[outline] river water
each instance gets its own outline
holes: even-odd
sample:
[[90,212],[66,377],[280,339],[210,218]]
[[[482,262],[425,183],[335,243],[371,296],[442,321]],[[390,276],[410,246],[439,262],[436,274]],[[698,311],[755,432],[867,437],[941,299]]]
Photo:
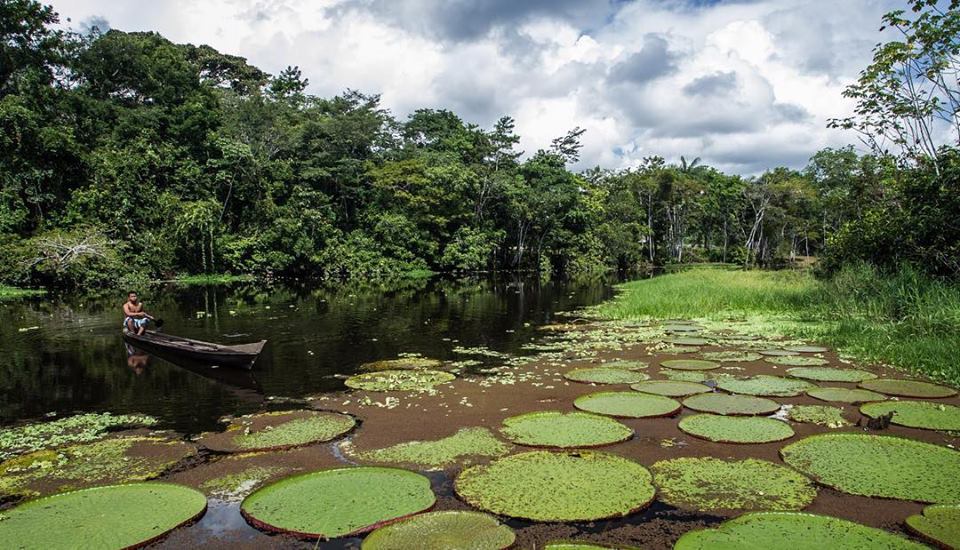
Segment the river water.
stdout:
[[394,358],[406,352],[442,359],[464,359],[453,352],[455,346],[483,346],[499,352],[523,354],[522,345],[537,339],[536,325],[552,322],[555,313],[598,303],[612,296],[612,279],[548,282],[519,278],[474,280],[418,280],[391,287],[340,286],[335,288],[312,288],[281,284],[265,285],[250,283],[209,286],[160,286],[142,292],[147,311],[165,320],[164,332],[219,343],[241,343],[266,339],[270,341],[250,374],[230,369],[191,368],[137,353],[123,344],[121,333],[123,293],[115,295],[50,297],[0,302],[0,425],[27,419],[89,411],[122,413],[137,412],[158,416],[165,427],[189,433],[216,428],[219,416],[257,411],[272,403],[313,393],[343,389],[343,376],[354,372],[365,362]]

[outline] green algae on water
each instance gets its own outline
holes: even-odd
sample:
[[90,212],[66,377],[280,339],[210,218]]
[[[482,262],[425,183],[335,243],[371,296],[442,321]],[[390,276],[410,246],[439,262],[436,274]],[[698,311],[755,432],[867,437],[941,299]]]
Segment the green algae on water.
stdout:
[[569,371],[562,376],[567,379],[575,382],[601,384],[630,384],[649,379],[649,376],[645,373],[617,368],[603,367],[595,367],[593,368],[580,368]]
[[705,393],[691,396],[683,400],[683,405],[695,411],[726,415],[745,416],[770,414],[780,409],[780,403],[761,397],[742,395],[733,395],[718,393]]
[[515,443],[528,446],[565,448],[602,446],[625,441],[633,436],[633,430],[617,421],[605,416],[582,412],[541,411],[514,416],[504,420],[501,432],[507,439]]
[[372,532],[363,540],[361,548],[365,550],[448,550],[452,548],[468,550],[500,550],[510,547],[515,539],[515,535],[509,527],[501,523],[494,517],[484,513],[469,511],[441,511],[420,514],[405,520],[382,527]]
[[799,395],[816,386],[806,381],[768,375],[757,375],[746,378],[731,377],[718,380],[717,386],[721,389],[738,394],[758,396],[772,396],[787,397]]
[[482,427],[461,428],[452,436],[433,441],[413,441],[401,443],[385,448],[358,452],[354,455],[362,461],[401,465],[408,464],[427,469],[438,469],[457,463],[469,463],[469,457],[498,457],[507,454],[511,447],[497,439],[490,430]]
[[108,432],[122,429],[154,426],[158,420],[150,416],[136,414],[116,415],[109,413],[88,413],[55,420],[0,429],[0,460],[4,460],[13,456],[34,451],[53,448],[68,444],[90,442],[104,437]]
[[452,381],[457,377],[450,373],[432,370],[389,370],[385,371],[374,372],[352,376],[345,381],[345,385],[350,388],[377,392],[398,391],[427,391],[440,384]]
[[795,405],[790,408],[787,414],[789,420],[801,423],[807,423],[834,428],[839,428],[852,425],[842,415],[842,409],[836,407],[816,405]]
[[946,404],[923,401],[914,401],[901,400],[870,403],[861,406],[860,410],[864,415],[874,418],[893,412],[892,423],[907,427],[932,430],[951,431],[960,431],[960,407]]
[[887,397],[879,393],[863,389],[853,389],[838,387],[814,388],[807,391],[807,395],[819,400],[832,402],[851,403],[859,403],[885,400]]
[[713,442],[742,444],[765,443],[780,441],[790,438],[794,435],[792,428],[785,422],[770,418],[756,417],[735,417],[706,414],[696,414],[682,419],[678,426],[680,430],[693,436]]
[[633,392],[599,392],[579,397],[573,402],[576,408],[589,412],[610,416],[625,418],[641,418],[671,416],[679,412],[682,407],[680,402],[663,396]]
[[908,517],[905,522],[910,531],[925,540],[933,543],[940,548],[960,548],[960,505],[933,505],[925,507],[921,514]]

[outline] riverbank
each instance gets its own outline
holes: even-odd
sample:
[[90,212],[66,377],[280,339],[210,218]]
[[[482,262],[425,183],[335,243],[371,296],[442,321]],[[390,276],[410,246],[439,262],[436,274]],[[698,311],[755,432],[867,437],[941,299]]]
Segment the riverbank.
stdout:
[[882,275],[865,266],[847,268],[829,280],[818,280],[808,271],[746,271],[732,268],[700,267],[621,285],[618,297],[595,308],[602,317],[610,319],[692,318],[717,322],[733,318],[747,320],[751,332],[768,337],[787,336],[825,343],[858,360],[884,364],[960,385],[960,368],[955,359],[960,353],[960,287],[934,280],[906,268],[893,275]]

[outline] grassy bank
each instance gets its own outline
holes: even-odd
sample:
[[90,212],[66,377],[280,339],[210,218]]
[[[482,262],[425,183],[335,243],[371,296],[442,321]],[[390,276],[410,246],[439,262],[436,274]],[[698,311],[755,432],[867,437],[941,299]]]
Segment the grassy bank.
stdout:
[[825,343],[861,360],[887,364],[960,385],[960,286],[938,282],[906,268],[895,275],[881,275],[867,266],[846,269],[830,280],[816,280],[809,272],[793,271],[770,272],[715,268],[698,268],[625,284],[617,298],[597,308],[602,316],[615,319],[674,318],[697,318],[716,322],[734,318],[747,320],[753,332],[771,336],[783,335]]
[[45,292],[41,290],[29,289],[24,289],[0,285],[0,299],[13,299],[40,295]]
[[198,275],[186,275],[177,277],[174,282],[187,285],[200,285],[223,284],[238,282],[248,282],[256,279],[253,275],[208,274],[207,274],[202,274]]

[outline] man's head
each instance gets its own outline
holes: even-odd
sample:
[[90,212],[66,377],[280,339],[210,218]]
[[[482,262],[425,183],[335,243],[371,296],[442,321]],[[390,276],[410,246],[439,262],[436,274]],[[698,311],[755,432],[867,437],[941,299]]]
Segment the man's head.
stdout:
[[134,291],[132,291],[128,293],[128,300],[130,303],[134,303],[134,304],[138,302],[138,293]]

